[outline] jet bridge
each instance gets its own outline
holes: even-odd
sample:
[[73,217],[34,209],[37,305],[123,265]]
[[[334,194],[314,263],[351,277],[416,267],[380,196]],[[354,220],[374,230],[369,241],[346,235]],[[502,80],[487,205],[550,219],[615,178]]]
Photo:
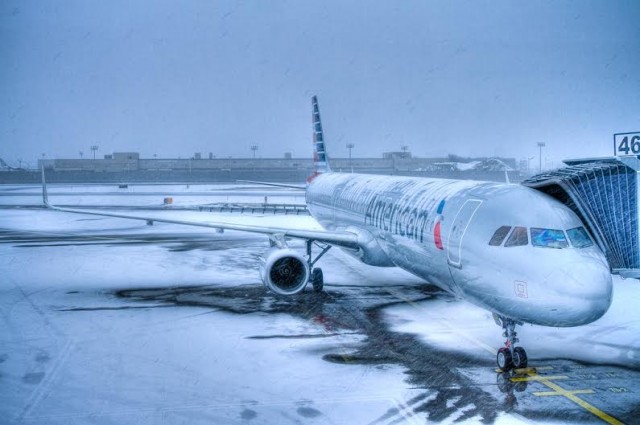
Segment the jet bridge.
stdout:
[[598,244],[605,253],[613,272],[622,276],[640,278],[640,239],[638,213],[640,165],[640,157],[618,157],[565,160],[566,167],[539,174],[523,181],[523,185],[534,188],[550,195],[567,205],[579,216],[588,228]]

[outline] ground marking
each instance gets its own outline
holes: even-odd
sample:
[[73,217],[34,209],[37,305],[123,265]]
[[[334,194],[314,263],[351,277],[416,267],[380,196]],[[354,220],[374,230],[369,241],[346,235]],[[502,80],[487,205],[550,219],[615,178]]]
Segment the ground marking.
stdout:
[[592,394],[596,392],[590,389],[578,390],[567,390],[552,382],[552,380],[557,380],[568,379],[568,376],[558,375],[553,375],[549,376],[539,375],[533,370],[527,372],[528,377],[519,377],[511,378],[511,382],[516,382],[537,381],[555,391],[545,392],[532,392],[536,396],[553,396],[557,395],[565,397],[604,421],[613,425],[623,425],[623,423],[580,398],[575,395],[578,394]]
[[[511,381],[516,382],[536,381],[550,388],[560,395],[565,397],[604,421],[610,424],[617,425],[624,425],[623,423],[604,412],[598,409],[575,395],[576,393],[565,389],[552,382],[551,379],[568,379],[567,376],[558,375],[545,377],[537,374],[535,368],[527,368],[525,371],[528,376],[526,377],[511,378]],[[493,348],[472,336],[452,326],[446,320],[436,319],[449,329],[461,336],[493,354],[495,353]],[[415,308],[426,312],[433,320],[433,316],[429,313],[427,309],[422,308],[415,302],[397,291],[386,288],[387,292],[395,296]],[[537,367],[538,370],[548,369],[553,367]],[[586,392],[580,392],[576,394],[586,394]],[[593,391],[591,390],[578,390],[581,391]]]
[[[565,393],[562,393],[554,391],[550,391],[548,392],[533,392],[533,395],[538,396],[549,396],[564,395]],[[578,390],[566,391],[566,393],[574,394],[592,394],[596,391],[589,389],[586,390]]]

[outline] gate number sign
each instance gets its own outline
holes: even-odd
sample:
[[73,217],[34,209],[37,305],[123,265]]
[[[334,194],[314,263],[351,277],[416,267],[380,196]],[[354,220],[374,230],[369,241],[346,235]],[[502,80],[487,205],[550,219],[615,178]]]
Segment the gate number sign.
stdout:
[[628,133],[618,133],[614,134],[614,156],[625,156],[629,155],[638,156],[640,155],[640,132],[632,132]]

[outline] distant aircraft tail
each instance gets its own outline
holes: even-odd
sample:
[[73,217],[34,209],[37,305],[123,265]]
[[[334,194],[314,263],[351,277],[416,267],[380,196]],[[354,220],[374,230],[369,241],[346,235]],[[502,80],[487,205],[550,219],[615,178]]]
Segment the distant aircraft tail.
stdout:
[[313,133],[313,147],[314,169],[314,173],[306,180],[309,182],[319,174],[326,173],[331,171],[325,145],[317,97],[315,94],[312,98],[312,111]]

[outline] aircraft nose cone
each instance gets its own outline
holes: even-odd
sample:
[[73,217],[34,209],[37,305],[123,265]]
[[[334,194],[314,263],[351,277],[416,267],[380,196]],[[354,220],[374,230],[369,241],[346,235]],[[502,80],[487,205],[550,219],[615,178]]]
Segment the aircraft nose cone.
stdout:
[[565,312],[567,323],[574,326],[590,323],[598,319],[604,315],[610,306],[612,298],[612,278],[608,266],[600,261],[589,260],[567,264],[550,274],[547,279],[549,287],[556,287],[557,294],[566,299],[567,303]]

